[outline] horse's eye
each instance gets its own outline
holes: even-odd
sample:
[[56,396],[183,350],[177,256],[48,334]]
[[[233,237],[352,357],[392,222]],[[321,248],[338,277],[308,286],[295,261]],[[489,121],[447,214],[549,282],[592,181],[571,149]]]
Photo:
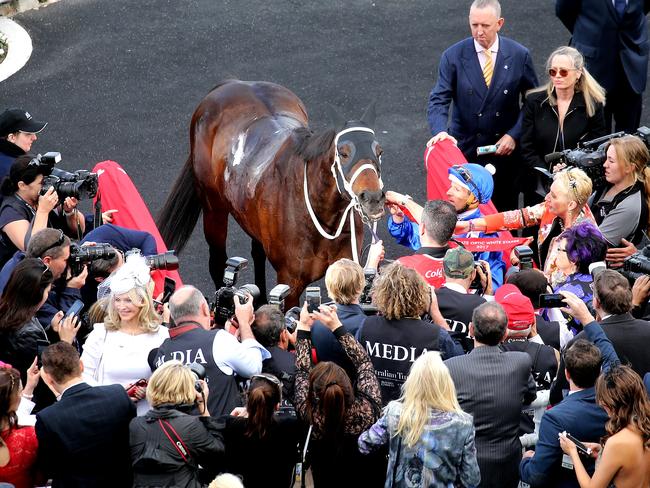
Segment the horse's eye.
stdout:
[[341,151],[339,152],[341,157],[344,158],[348,158],[349,156],[349,154],[348,153],[344,151]]

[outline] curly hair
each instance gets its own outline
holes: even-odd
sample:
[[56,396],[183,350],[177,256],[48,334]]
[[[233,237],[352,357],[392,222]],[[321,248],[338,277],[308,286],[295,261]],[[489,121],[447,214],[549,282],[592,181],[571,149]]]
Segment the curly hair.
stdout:
[[389,320],[397,320],[408,317],[420,317],[430,306],[430,290],[429,286],[422,276],[416,271],[403,265],[397,261],[384,268],[373,284],[372,294],[374,303],[382,314]]
[[650,447],[650,401],[640,376],[629,366],[620,365],[612,368],[598,377],[596,384],[596,399],[598,404],[608,410],[609,419],[606,425],[607,434],[604,440],[612,436],[628,426],[631,426],[641,434],[645,448]]
[[603,261],[605,258],[608,246],[606,240],[598,228],[592,222],[584,221],[567,229],[559,236],[559,240],[566,239],[566,253],[570,262],[576,265],[578,272],[583,273],[588,273],[590,264],[594,262]]

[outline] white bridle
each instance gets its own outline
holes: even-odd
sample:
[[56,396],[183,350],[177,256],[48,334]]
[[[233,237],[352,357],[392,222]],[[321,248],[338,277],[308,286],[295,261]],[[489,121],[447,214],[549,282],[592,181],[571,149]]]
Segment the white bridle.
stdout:
[[[305,161],[304,170],[304,181],[303,188],[305,203],[309,214],[314,225],[322,237],[331,240],[338,238],[342,231],[346,219],[349,213],[350,219],[351,241],[352,255],[355,262],[359,263],[358,251],[356,241],[356,236],[354,214],[349,211],[354,208],[363,219],[364,215],[357,197],[352,188],[354,183],[361,173],[366,170],[372,170],[377,176],[379,180],[380,188],[383,188],[383,182],[379,173],[375,165],[370,163],[363,164],[355,170],[349,181],[347,181],[343,172],[338,149],[338,141],[341,136],[350,132],[368,132],[374,135],[374,131],[366,127],[351,127],[337,133],[334,140],[335,156],[331,167],[331,171],[340,194],[343,194],[338,182],[337,173],[338,172],[343,182],[344,189],[350,197],[350,202],[344,211],[336,231],[334,234],[330,234],[323,228],[313,210],[309,197],[307,179],[307,161]],[[373,222],[372,231],[376,232],[377,223]],[[379,157],[379,164],[381,164],[381,157]]]

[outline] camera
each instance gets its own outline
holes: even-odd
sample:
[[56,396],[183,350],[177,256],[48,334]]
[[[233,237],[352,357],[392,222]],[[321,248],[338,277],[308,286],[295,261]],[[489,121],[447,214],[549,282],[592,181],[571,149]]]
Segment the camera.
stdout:
[[292,334],[295,330],[299,321],[300,317],[301,308],[296,306],[288,310],[285,314],[285,325],[288,332]]
[[247,291],[252,296],[254,300],[258,298],[260,294],[259,288],[253,284],[247,284],[240,287],[239,289],[235,288],[239,272],[247,267],[248,262],[245,258],[237,257],[227,259],[223,280],[226,286],[222,287],[215,292],[214,298],[214,302],[211,307],[214,314],[214,321],[217,325],[222,326],[235,314],[235,297],[239,297],[240,303],[246,303],[248,299]]
[[363,311],[367,315],[375,315],[379,312],[377,308],[372,302],[372,298],[371,294],[372,288],[375,278],[377,274],[377,269],[373,268],[364,268],[364,285],[362,293],[359,299],[359,304]]
[[80,246],[76,244],[71,244],[70,249],[70,255],[67,262],[73,276],[78,276],[83,271],[83,267],[93,261],[103,259],[111,259],[115,257],[115,250],[111,245],[104,243],[100,243],[93,246]]
[[291,290],[289,286],[284,284],[277,284],[269,293],[269,305],[273,305],[279,307],[280,311],[284,312],[285,304],[285,299],[289,294]]
[[519,268],[520,270],[533,268],[533,251],[529,246],[521,245],[514,248],[514,253],[519,261]]
[[[583,170],[592,181],[594,189],[602,188],[606,183],[603,164],[606,159],[606,154],[605,145],[612,139],[626,135],[626,132],[617,132],[579,144],[577,149],[561,151],[552,153],[545,156],[545,162],[549,164],[549,170],[552,171],[552,167],[556,164],[563,163],[569,166],[573,166]],[[642,126],[633,134],[641,139],[650,150],[650,128]]]
[[633,281],[644,275],[650,275],[650,245],[645,247],[640,251],[632,255],[625,259],[622,270],[619,272],[629,280]]
[[202,393],[203,390],[199,381],[200,380],[205,380],[206,376],[206,370],[204,366],[196,362],[191,363],[187,366],[193,374],[195,378],[195,388],[197,392]]
[[[174,250],[163,253],[149,256],[145,256],[145,263],[152,271],[157,270],[177,270],[179,266],[179,262]],[[133,248],[125,253],[125,260],[131,255],[141,255],[141,249]]]
[[97,194],[98,188],[98,175],[85,170],[79,170],[72,173],[55,168],[50,175],[44,177],[40,194],[44,195],[52,186],[60,199],[64,199],[68,197],[72,197],[80,200],[91,199]]
[[486,267],[483,263],[479,262],[475,262],[474,265],[475,270],[477,270],[476,274],[469,288],[471,290],[475,290],[477,295],[483,295],[484,291],[483,285],[481,281],[481,277],[478,271],[479,267],[487,277],[488,271]]

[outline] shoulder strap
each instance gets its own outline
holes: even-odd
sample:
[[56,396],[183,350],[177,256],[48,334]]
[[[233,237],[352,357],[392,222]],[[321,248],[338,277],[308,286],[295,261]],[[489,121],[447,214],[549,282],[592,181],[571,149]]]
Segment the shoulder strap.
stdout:
[[[183,441],[168,421],[159,418],[159,424],[163,432],[175,448],[182,458],[186,463],[190,464],[191,457],[189,450]],[[171,431],[171,435],[165,427],[165,426]]]

